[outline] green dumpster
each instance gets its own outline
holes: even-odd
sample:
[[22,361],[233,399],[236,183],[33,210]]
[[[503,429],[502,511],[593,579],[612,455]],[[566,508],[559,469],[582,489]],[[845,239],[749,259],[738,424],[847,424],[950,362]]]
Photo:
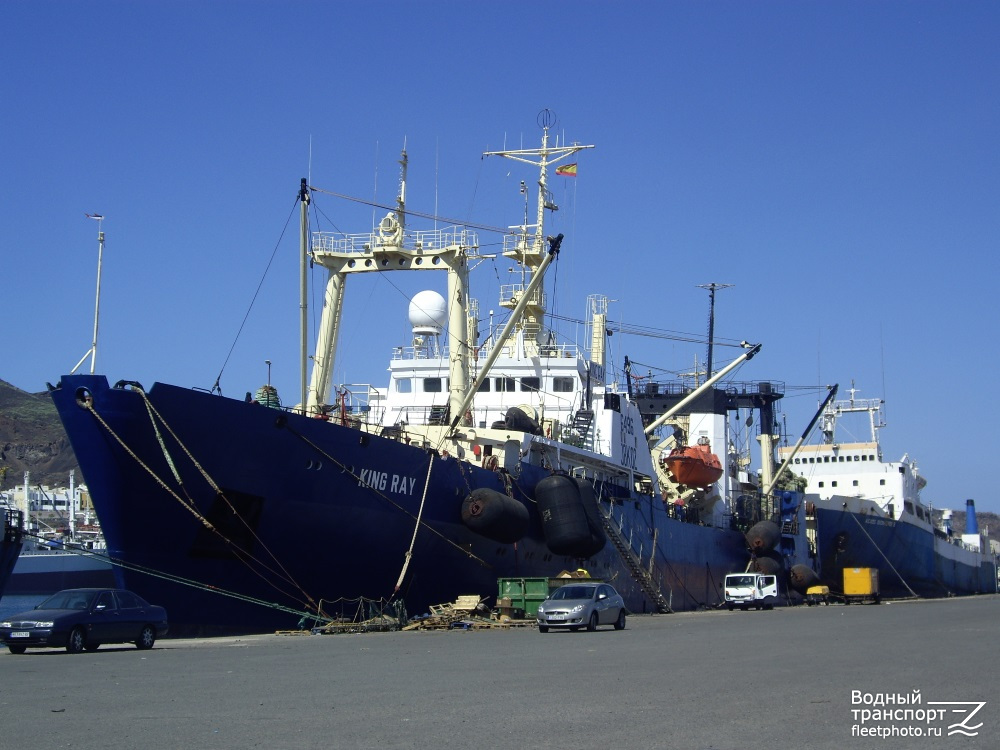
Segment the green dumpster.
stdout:
[[526,617],[535,617],[540,603],[545,600],[549,592],[549,578],[498,578],[498,601],[509,597],[512,609],[520,609],[524,611]]

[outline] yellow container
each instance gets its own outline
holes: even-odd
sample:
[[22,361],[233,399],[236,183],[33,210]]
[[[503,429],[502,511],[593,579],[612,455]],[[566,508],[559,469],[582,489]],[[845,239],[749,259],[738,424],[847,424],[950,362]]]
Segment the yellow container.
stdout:
[[844,568],[843,573],[843,593],[847,596],[876,596],[879,592],[878,569],[872,568]]

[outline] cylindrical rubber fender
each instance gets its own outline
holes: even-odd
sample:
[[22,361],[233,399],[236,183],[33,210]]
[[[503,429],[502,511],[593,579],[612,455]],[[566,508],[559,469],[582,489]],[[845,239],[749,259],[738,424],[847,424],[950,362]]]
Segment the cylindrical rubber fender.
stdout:
[[527,531],[529,520],[528,510],[522,503],[500,492],[487,488],[477,488],[463,502],[461,510],[462,521],[469,529],[489,539],[503,543],[512,543],[521,539]]
[[783,563],[780,554],[773,550],[767,550],[757,554],[752,567],[755,571],[765,575],[780,575],[783,570]]
[[774,522],[767,520],[759,522],[749,529],[746,534],[747,543],[751,551],[756,554],[773,549],[780,539],[780,531],[778,526]]
[[789,575],[789,582],[793,589],[804,594],[809,588],[820,584],[820,579],[817,573],[810,567],[804,564],[797,564],[791,567]]
[[541,480],[536,486],[535,496],[547,545],[554,554],[578,557],[586,557],[593,554],[590,527],[585,509],[581,500],[579,488],[574,479],[562,474],[555,474]]
[[582,504],[586,514],[591,535],[591,544],[595,549],[586,556],[592,556],[603,549],[607,541],[597,499],[592,486],[589,481],[577,479]]

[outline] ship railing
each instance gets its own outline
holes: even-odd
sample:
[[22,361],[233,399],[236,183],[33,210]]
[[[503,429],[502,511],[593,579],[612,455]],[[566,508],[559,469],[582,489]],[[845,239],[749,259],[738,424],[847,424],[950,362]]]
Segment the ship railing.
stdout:
[[396,361],[405,360],[448,359],[449,355],[449,349],[447,346],[436,348],[432,346],[424,345],[422,346],[398,346],[393,348],[392,352],[391,359]]
[[[503,284],[500,289],[499,304],[503,305],[512,306],[516,305],[520,301],[526,287],[524,284]],[[546,308],[547,299],[543,289],[536,288],[529,299],[528,304],[538,307]]]
[[636,556],[640,562],[644,562],[643,554],[652,554],[651,551],[645,550],[641,541],[636,546],[636,541],[634,533],[634,528],[630,525],[626,526],[624,509],[620,509],[617,519],[615,516],[615,505],[611,504],[608,511],[608,516],[611,522],[618,530],[620,538],[626,542],[629,548]]
[[532,255],[541,256],[547,246],[542,239],[536,235],[537,224],[525,225],[511,226],[503,238],[503,254],[509,257],[514,257]]
[[449,410],[448,405],[408,405],[394,411],[398,415],[397,424],[404,425],[443,425],[448,423],[448,416]]
[[383,248],[403,249],[408,252],[434,251],[449,247],[458,246],[469,248],[478,247],[478,234],[464,227],[453,226],[440,229],[403,232],[402,246],[398,246],[376,232],[349,234],[317,231],[312,233],[312,248],[315,253],[366,254],[376,249]]

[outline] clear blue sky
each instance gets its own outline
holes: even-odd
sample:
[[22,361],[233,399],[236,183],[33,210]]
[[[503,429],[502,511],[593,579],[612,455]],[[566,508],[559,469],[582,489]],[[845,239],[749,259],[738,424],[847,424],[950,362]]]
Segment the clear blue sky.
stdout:
[[[740,380],[775,379],[790,387],[782,409],[795,436],[816,407],[819,384],[856,382],[861,397],[886,397],[888,424],[882,435],[887,458],[913,455],[929,481],[924,500],[958,509],[971,496],[982,510],[1000,511],[990,468],[998,452],[987,397],[1000,363],[987,335],[998,319],[996,256],[1000,228],[1000,5],[994,2],[501,2],[58,2],[7,0],[1,5],[0,218],[5,300],[1,379],[35,392],[71,369],[90,343],[97,253],[96,224],[83,214],[102,212],[107,237],[98,368],[111,378],[210,387],[216,379],[275,248],[274,262],[221,380],[224,393],[238,397],[264,382],[266,358],[285,401],[297,401],[297,216],[282,236],[302,176],[319,188],[391,202],[396,190],[398,153],[405,139],[410,158],[411,209],[502,227],[520,221],[516,183],[533,175],[481,151],[538,143],[537,113],[546,106],[558,114],[560,136],[597,146],[579,157],[579,178],[553,183],[562,210],[553,229],[568,236],[549,293],[557,314],[581,318],[587,293],[606,293],[616,320],[705,336],[708,281],[736,285],[717,294],[717,336],[763,342],[763,353],[738,372]],[[422,286],[443,290],[444,279],[424,274],[415,284],[387,276],[350,287],[347,312],[361,321],[348,330],[336,381],[385,384],[390,347],[409,343],[406,296]],[[611,354],[674,371],[689,370],[705,346],[617,335]],[[320,196],[320,229],[367,231],[372,209]],[[485,313],[507,268],[484,264],[486,283],[474,291]]]

